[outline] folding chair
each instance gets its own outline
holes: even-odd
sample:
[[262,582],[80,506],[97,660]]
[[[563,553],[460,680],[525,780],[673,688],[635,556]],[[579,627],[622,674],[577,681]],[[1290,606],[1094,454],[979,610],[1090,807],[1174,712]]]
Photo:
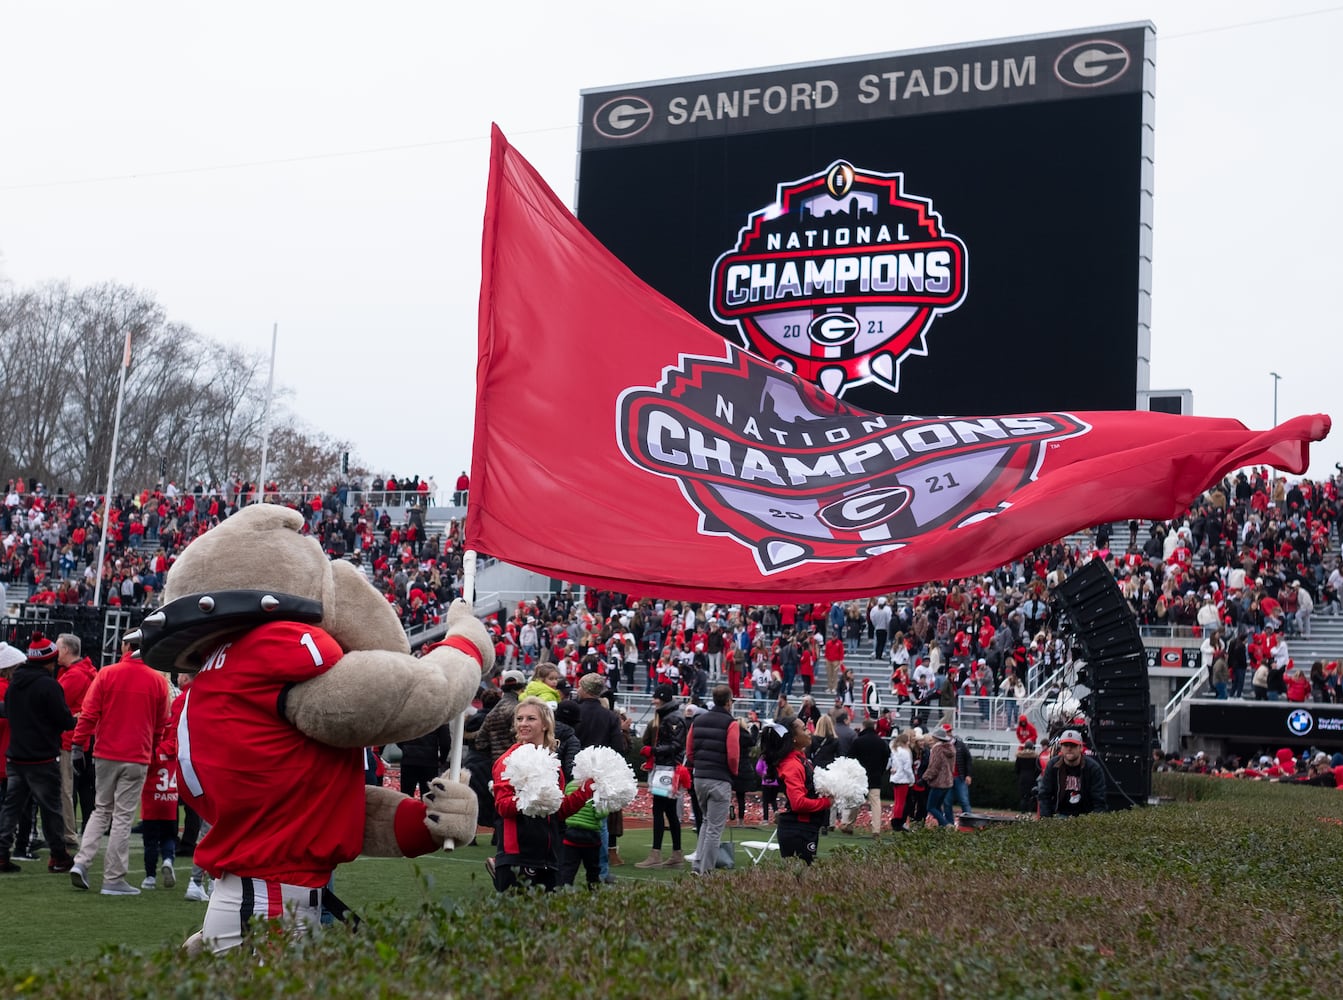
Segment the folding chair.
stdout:
[[767,841],[753,840],[740,842],[740,845],[751,859],[753,866],[758,864],[772,851],[778,851],[777,836],[778,829],[777,825],[772,828],[770,837]]

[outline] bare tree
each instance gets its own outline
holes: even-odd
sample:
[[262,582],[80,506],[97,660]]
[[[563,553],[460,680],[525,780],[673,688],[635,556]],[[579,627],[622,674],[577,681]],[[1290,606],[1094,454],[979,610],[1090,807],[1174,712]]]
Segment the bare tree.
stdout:
[[[0,286],[0,385],[8,404],[0,409],[0,463],[11,472],[80,491],[102,488],[110,457],[118,386],[126,334],[131,334],[132,354],[127,374],[115,481],[118,488],[133,489],[158,482],[161,468],[184,485],[197,477],[214,483],[237,475],[250,480],[258,467],[265,399],[264,356],[208,340],[181,323],[170,322],[152,296],[131,287],[109,283],[78,290],[55,282],[13,293]],[[280,407],[274,407],[270,476],[285,485],[324,480],[337,472],[341,453],[350,446],[310,431]],[[275,394],[281,401],[290,394],[281,386]]]

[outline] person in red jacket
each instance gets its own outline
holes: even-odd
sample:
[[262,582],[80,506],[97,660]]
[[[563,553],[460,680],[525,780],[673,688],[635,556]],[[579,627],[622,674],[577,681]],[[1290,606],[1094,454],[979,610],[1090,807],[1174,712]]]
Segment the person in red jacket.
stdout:
[[[86,824],[92,812],[95,796],[92,767],[87,765],[79,781],[75,780],[71,757],[73,732],[69,730],[63,734],[60,758],[62,801],[62,811],[65,822],[65,835],[68,852],[74,854],[78,849],[80,841],[79,829],[75,821],[75,801],[78,797],[81,813]],[[80,637],[70,632],[58,636],[56,640],[57,658],[57,680],[64,691],[67,705],[74,716],[78,720],[84,698],[97,673],[91,660],[81,656],[82,647]]]
[[86,694],[72,740],[72,755],[75,767],[82,768],[91,737],[96,741],[96,797],[94,813],[88,822],[71,873],[72,884],[80,890],[88,890],[87,869],[99,849],[104,832],[109,836],[101,891],[103,895],[139,895],[139,889],[128,884],[130,829],[155,747],[169,724],[170,708],[169,686],[165,677],[141,661],[128,643],[122,642],[122,659],[101,671]]
[[813,769],[804,752],[813,740],[802,721],[796,717],[788,724],[778,721],[765,725],[761,731],[761,750],[766,763],[768,778],[778,780],[784,797],[778,812],[778,840],[781,858],[798,856],[809,866],[816,856],[820,828],[832,804],[831,798],[815,794]]
[[804,695],[810,694],[814,683],[817,656],[816,651],[816,639],[814,633],[804,633],[803,640],[800,644],[801,648],[798,669],[798,676],[803,686]]
[[1035,726],[1031,723],[1026,715],[1021,715],[1016,726],[1016,733],[1020,747],[1029,742],[1035,745],[1038,741],[1038,732]]
[[1288,702],[1304,702],[1310,699],[1311,693],[1311,682],[1304,672],[1296,669],[1286,681],[1287,697]]
[[839,670],[843,667],[845,655],[845,642],[840,629],[833,634],[825,641],[824,651],[826,682],[826,689],[828,694],[834,694]]

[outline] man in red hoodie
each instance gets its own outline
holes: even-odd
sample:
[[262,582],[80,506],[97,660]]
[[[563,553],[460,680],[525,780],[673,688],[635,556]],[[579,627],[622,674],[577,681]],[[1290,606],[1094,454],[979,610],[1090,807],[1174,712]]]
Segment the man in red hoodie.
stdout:
[[80,890],[88,890],[87,868],[97,853],[104,833],[109,834],[101,892],[105,895],[138,895],[140,890],[128,884],[130,830],[155,745],[170,722],[170,694],[166,678],[141,661],[128,644],[123,642],[121,660],[101,670],[86,694],[72,739],[74,763],[79,768],[92,736],[96,747],[96,799],[94,813],[87,824],[71,874],[72,884]]
[[[80,637],[70,632],[58,636],[56,640],[57,658],[57,679],[64,692],[67,705],[74,716],[78,720],[84,698],[96,675],[96,670],[90,659],[81,655],[82,647]],[[65,822],[65,835],[68,852],[74,854],[78,849],[80,841],[79,828],[76,824],[74,803],[77,789],[72,766],[72,730],[63,734],[60,758],[62,801],[62,811]],[[87,794],[80,794],[83,817],[88,822],[94,795],[90,786]],[[92,778],[91,767],[87,775]]]

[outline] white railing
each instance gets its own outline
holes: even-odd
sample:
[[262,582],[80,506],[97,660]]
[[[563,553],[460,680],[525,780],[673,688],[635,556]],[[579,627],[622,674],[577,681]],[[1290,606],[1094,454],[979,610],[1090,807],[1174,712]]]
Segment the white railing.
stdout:
[[1161,724],[1161,737],[1163,749],[1169,752],[1177,751],[1183,732],[1172,724],[1173,720],[1178,716],[1188,699],[1206,682],[1208,674],[1207,667],[1201,665],[1193,676],[1175,693],[1165,706]]
[[[1028,681],[1028,693],[1025,698],[1021,699],[1019,714],[1023,714],[1030,718],[1043,718],[1043,712],[1047,697],[1056,683],[1062,683],[1065,679],[1065,675],[1068,665],[1064,664],[1054,669],[1036,684],[1032,686]],[[1043,673],[1045,668],[1043,664],[1038,668],[1032,667]]]
[[957,706],[958,728],[969,730],[987,730],[1014,733],[1020,715],[1024,714],[1022,707],[1024,699],[970,695],[960,695]]

